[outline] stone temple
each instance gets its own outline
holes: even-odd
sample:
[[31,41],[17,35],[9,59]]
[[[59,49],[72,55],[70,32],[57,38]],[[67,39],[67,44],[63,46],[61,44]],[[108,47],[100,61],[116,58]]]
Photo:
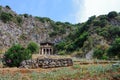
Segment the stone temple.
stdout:
[[41,42],[40,44],[40,48],[39,53],[41,55],[53,55],[53,45],[55,45],[51,42],[47,42],[49,41],[45,42]]

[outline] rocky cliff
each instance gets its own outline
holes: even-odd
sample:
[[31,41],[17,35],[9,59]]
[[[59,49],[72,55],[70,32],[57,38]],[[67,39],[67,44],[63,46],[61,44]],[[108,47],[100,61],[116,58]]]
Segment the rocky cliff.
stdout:
[[41,17],[35,17],[31,15],[25,14],[21,14],[19,15],[13,11],[11,9],[9,6],[4,7],[0,6],[0,49],[4,50],[3,49],[3,48],[7,49],[8,48],[13,44],[15,43],[19,43],[23,45],[25,45],[29,43],[29,41],[33,41],[38,43],[38,44],[42,41],[49,40],[55,43],[59,42],[60,41],[66,37],[69,33],[70,32],[73,30],[74,30],[71,24],[66,22],[66,23],[59,22],[55,22],[52,20],[48,18],[44,17],[43,18]]

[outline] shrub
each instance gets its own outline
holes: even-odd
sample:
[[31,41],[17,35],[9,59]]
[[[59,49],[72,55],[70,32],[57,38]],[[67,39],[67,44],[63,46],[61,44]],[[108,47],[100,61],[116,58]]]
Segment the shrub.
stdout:
[[99,16],[100,20],[107,20],[107,16],[105,15],[101,15]]
[[0,18],[4,23],[5,23],[11,20],[13,16],[12,15],[12,14],[4,12],[2,12]]
[[59,30],[59,34],[65,34],[66,32],[67,31],[63,28],[60,28]]
[[120,60],[120,38],[116,38],[112,45],[111,46],[108,50],[107,56],[108,55],[110,57],[114,58],[116,55]]
[[88,25],[92,23],[92,21],[97,17],[95,15],[90,17],[89,18],[86,24],[88,24]]
[[99,26],[100,25],[100,21],[96,20],[93,22],[93,26]]
[[63,50],[64,51],[59,51],[59,53],[57,54],[61,55],[65,55],[66,52]]
[[42,22],[42,23],[47,22],[51,22],[53,21],[49,18],[45,17],[40,17],[36,16],[35,18]]
[[32,53],[36,53],[37,52],[39,48],[37,43],[33,42],[30,42],[27,47],[27,49],[29,49]]
[[97,21],[99,20],[94,21],[93,24],[94,26],[98,26],[103,27],[107,24],[107,21],[104,19],[100,19],[102,20]]
[[9,48],[7,52],[5,52],[3,59],[4,65],[11,67],[16,67],[14,66],[18,67],[23,60],[26,60],[31,58],[32,57],[31,53],[32,52],[28,49],[23,48],[20,44],[16,44],[14,45],[10,48]]
[[4,6],[8,9],[11,9],[8,5]]
[[25,18],[28,18],[30,16],[27,14],[23,14]]
[[53,37],[57,35],[57,32],[55,31],[48,34],[50,35],[48,36]]
[[88,34],[89,33],[85,32],[84,33],[80,35],[76,40],[75,38],[75,41],[70,43],[68,47],[66,49],[68,52],[76,50],[79,48],[83,47],[83,45],[86,40],[88,36]]
[[65,45],[65,44],[64,40],[63,42],[58,43],[60,44],[58,44],[54,46],[58,49],[56,50],[63,50]]
[[114,18],[118,15],[117,12],[113,11],[111,12],[109,12],[107,16],[109,17],[107,18]]
[[22,23],[22,18],[18,16],[17,18],[16,16],[17,21],[19,24]]
[[104,51],[100,49],[95,49],[93,55],[94,58],[101,59],[103,58]]
[[0,6],[0,10],[2,10],[2,6]]

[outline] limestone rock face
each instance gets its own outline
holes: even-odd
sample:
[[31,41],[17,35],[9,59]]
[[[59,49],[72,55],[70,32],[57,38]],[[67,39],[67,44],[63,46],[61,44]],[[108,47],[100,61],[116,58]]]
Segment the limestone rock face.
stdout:
[[39,59],[31,60],[25,60],[21,62],[20,67],[21,68],[26,68],[30,69],[39,68],[50,68],[63,67],[72,66],[73,64],[73,63],[72,59],[69,58],[59,59],[45,58],[41,59],[43,58],[37,58]]
[[[55,28],[58,26],[53,27],[54,24],[55,26],[55,22],[48,18],[45,18],[39,17],[40,19],[37,18],[27,14],[27,17],[23,16],[26,14],[23,14],[19,15],[15,13],[15,12],[10,9],[8,9],[5,7],[0,6],[0,16],[2,12],[8,13],[8,14],[12,15],[12,17],[10,21],[6,21],[6,24],[0,17],[0,50],[7,49],[15,43],[19,43],[24,46],[25,46],[31,41],[33,41],[39,44],[39,43],[49,39],[51,41],[54,43],[61,41],[66,36],[67,36],[71,29],[70,29],[66,27],[65,29],[65,26],[60,26],[64,28],[63,30],[65,30],[65,33],[61,34],[60,32],[58,36],[57,34],[52,37],[50,37],[50,33],[55,33],[54,27]],[[18,23],[17,18],[19,19],[20,17],[21,22],[19,22]],[[49,19],[47,20],[44,19]],[[59,31],[58,29],[57,31]]]

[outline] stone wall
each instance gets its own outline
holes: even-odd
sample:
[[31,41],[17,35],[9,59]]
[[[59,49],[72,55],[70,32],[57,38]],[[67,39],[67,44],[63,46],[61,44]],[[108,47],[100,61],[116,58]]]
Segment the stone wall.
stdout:
[[39,68],[50,68],[63,67],[72,66],[73,64],[73,63],[72,59],[68,58],[61,59],[57,59],[45,58],[42,59],[40,58],[33,60],[24,60],[22,63],[21,61],[20,68],[26,68],[30,69]]

